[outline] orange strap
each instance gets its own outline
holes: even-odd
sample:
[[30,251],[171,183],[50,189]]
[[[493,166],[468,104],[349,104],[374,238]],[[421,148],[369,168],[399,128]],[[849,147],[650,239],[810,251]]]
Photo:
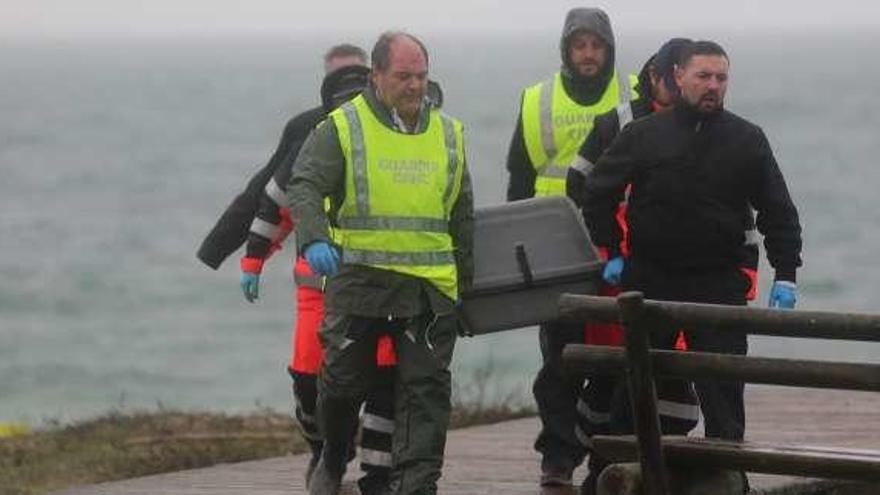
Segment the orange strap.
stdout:
[[264,259],[244,257],[240,261],[240,267],[241,271],[248,273],[256,274],[260,274],[264,263]]
[[750,282],[750,286],[745,296],[746,300],[755,300],[757,296],[758,278],[758,274],[757,270],[743,267],[740,267],[741,272],[747,276]]

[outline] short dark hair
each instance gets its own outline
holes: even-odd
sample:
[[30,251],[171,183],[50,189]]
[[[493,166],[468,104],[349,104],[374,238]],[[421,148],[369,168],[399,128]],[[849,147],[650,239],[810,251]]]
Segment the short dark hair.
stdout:
[[721,56],[729,60],[726,52],[719,44],[713,41],[705,40],[700,40],[689,44],[689,45],[682,48],[677,65],[683,68],[687,65],[694,56],[703,55],[712,55]]
[[425,59],[427,65],[429,60],[427,51],[423,43],[416,37],[408,33],[401,31],[386,31],[380,35],[372,50],[371,58],[372,62],[372,68],[380,72],[384,72],[390,66],[391,46],[394,41],[402,37],[406,37],[416,43],[419,47]]
[[323,58],[325,64],[329,63],[331,59],[339,57],[359,57],[365,64],[367,60],[367,54],[363,49],[355,45],[347,43],[343,43],[331,47],[325,54]]

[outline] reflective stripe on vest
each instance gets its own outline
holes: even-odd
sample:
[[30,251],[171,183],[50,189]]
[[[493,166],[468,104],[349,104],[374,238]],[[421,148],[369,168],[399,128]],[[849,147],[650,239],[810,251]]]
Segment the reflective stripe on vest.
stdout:
[[323,292],[325,277],[313,274],[304,274],[294,271],[294,283],[299,287],[307,287],[321,291]]
[[337,214],[339,241],[343,248],[343,263],[368,265],[426,279],[453,300],[458,297],[457,276],[452,240],[449,234],[449,216],[460,191],[463,168],[463,144],[461,124],[436,110],[430,112],[428,128],[421,134],[403,134],[390,129],[377,119],[363,97],[357,97],[330,114],[338,131],[341,148],[346,161],[346,194]]
[[565,195],[565,180],[569,168],[574,162],[580,147],[593,127],[593,118],[617,107],[619,118],[632,120],[632,113],[629,104],[630,99],[639,97],[633,89],[638,82],[637,77],[619,78],[616,71],[598,103],[588,106],[580,105],[569,97],[564,89],[560,72],[551,80],[536,84],[524,91],[522,118],[523,134],[527,152],[536,172],[535,196]]
[[325,287],[326,277],[315,274],[311,269],[304,257],[300,255],[295,262],[293,273],[294,283],[299,287],[306,287],[323,292]]
[[631,104],[632,99],[631,88],[629,84],[619,83],[619,102],[617,106],[617,112],[619,124],[619,130],[620,130],[633,120],[633,114]]

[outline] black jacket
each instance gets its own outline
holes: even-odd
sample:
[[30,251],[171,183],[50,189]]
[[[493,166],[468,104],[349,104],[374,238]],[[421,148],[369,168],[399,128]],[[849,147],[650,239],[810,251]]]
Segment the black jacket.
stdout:
[[672,111],[655,114],[634,122],[625,128],[587,176],[584,203],[587,224],[595,244],[612,248],[620,235],[614,214],[624,187],[632,183],[627,216],[632,256],[664,266],[667,270],[686,272],[739,266],[749,248],[745,238],[754,208],[757,212],[757,228],[765,237],[764,243],[770,264],[776,269],[776,279],[795,281],[795,271],[801,264],[801,230],[797,212],[767,140],[760,128],[727,111],[705,116],[680,103]]
[[[620,131],[620,122],[617,108],[595,118],[593,127],[578,152],[579,158],[583,160],[587,166],[569,168],[566,179],[566,194],[579,208],[583,207],[586,174],[592,166],[610,146]],[[632,114],[633,120],[641,118],[653,113],[649,69],[653,56],[643,67],[638,76],[638,83],[635,89],[639,96],[629,103]]]
[[[217,269],[227,257],[237,250],[248,238],[248,233],[254,218],[260,208],[261,200],[265,196],[265,188],[270,179],[277,173],[284,175],[277,183],[286,186],[290,170],[283,171],[279,165],[285,162],[286,157],[291,154],[295,157],[305,139],[311,131],[327,114],[322,107],[316,107],[300,114],[288,121],[276,150],[266,165],[250,179],[245,189],[231,202],[203,241],[197,252],[197,257],[211,268]],[[255,247],[265,243],[264,249],[268,252],[270,242],[265,240],[257,240]]]

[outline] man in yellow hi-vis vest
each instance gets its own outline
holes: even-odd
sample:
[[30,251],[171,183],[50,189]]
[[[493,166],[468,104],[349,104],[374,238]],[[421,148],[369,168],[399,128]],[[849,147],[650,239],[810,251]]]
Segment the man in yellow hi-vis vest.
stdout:
[[[314,272],[327,276],[325,314],[320,336],[324,347],[324,362],[319,376],[317,418],[325,442],[321,459],[309,485],[311,495],[338,494],[359,404],[376,381],[375,346],[380,335],[391,334],[398,357],[391,476],[386,493],[397,495],[435,494],[441,470],[450,410],[451,378],[449,368],[458,327],[454,307],[473,276],[473,196],[466,166],[461,123],[432,107],[426,98],[428,54],[420,40],[401,31],[382,34],[373,49],[371,81],[364,93],[337,109],[309,136],[294,164],[287,199],[296,224],[297,242]],[[330,197],[329,213],[324,209],[324,197]]]
[[[538,196],[565,195],[566,178],[569,168],[577,166],[578,151],[592,128],[594,118],[616,108],[629,111],[628,102],[637,96],[632,88],[638,83],[635,77],[615,71],[615,41],[607,13],[597,8],[576,8],[569,11],[565,20],[560,45],[563,68],[549,79],[527,88],[523,93],[519,118],[510,146],[507,162],[509,177],[507,200],[512,201]],[[581,383],[566,376],[560,368],[562,347],[567,343],[584,343],[584,325],[565,325],[549,321],[540,327],[540,342],[544,363],[536,378],[533,389],[543,427],[534,446],[542,455],[541,486],[570,485],[572,470],[583,461],[585,453],[575,437],[576,405]]]

